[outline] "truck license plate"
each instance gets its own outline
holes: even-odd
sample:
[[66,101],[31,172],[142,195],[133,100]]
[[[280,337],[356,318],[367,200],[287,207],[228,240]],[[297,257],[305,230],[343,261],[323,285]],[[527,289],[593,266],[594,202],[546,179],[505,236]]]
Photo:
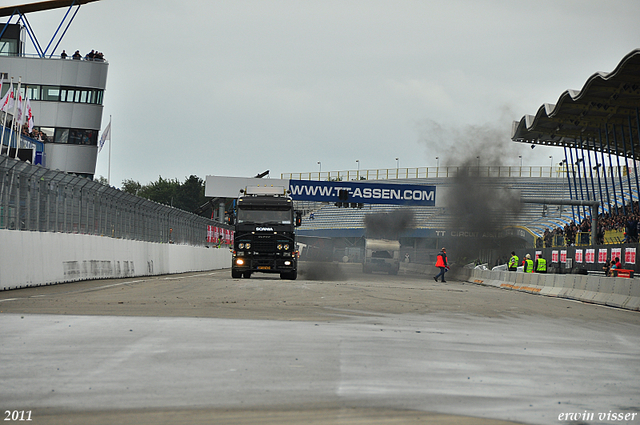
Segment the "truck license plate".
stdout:
[[258,266],[257,269],[260,270],[268,270],[272,268],[269,266]]

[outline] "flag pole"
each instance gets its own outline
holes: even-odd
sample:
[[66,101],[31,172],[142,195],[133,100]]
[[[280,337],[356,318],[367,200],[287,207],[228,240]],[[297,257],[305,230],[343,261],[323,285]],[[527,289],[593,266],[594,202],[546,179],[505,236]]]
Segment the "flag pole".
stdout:
[[16,142],[16,150],[14,158],[18,158],[18,150],[22,143],[22,131],[23,123],[26,113],[27,94],[25,89],[25,97],[23,100],[21,107],[21,113],[17,123],[17,127],[16,135],[17,133]]
[[[9,143],[7,154],[10,158],[10,147],[11,141],[13,137],[13,133],[16,122],[16,117],[18,108],[20,91],[21,85],[21,77],[19,77],[17,90],[16,92],[18,95],[17,99],[14,100],[14,110],[13,114],[11,130],[10,134]],[[17,143],[16,145],[16,155],[17,153]]]
[[110,114],[109,129],[109,150],[108,169],[108,184],[110,187],[110,174],[111,156],[112,139],[111,136],[111,123],[112,117]]
[[[3,125],[2,134],[0,137],[0,153],[2,152],[1,151],[4,146],[4,138],[6,130],[6,124],[8,112],[4,110],[4,103],[3,106],[4,115],[3,120]],[[12,93],[13,89],[13,77],[11,77],[11,83],[10,90]],[[11,95],[8,90],[7,94],[9,98]],[[7,150],[7,156],[9,156],[9,147]]]

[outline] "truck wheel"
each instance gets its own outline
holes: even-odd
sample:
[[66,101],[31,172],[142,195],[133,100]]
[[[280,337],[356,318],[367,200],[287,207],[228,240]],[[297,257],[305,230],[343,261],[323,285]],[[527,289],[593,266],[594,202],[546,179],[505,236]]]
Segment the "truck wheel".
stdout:
[[242,276],[242,272],[235,270],[232,269],[231,274],[232,278],[237,279],[241,278]]
[[244,272],[244,274],[243,274],[245,279],[249,279],[251,276],[251,272]]

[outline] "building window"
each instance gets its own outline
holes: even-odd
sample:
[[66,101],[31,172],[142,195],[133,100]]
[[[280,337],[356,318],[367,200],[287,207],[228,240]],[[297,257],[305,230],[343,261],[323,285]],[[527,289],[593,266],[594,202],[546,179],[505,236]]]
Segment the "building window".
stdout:
[[28,85],[26,91],[27,97],[31,100],[39,101],[40,99],[40,93],[41,89],[40,85]]
[[56,127],[55,132],[54,143],[60,143],[64,144],[69,143],[69,129],[57,128]]
[[57,143],[67,144],[84,145],[97,145],[97,136],[98,132],[95,130],[75,129],[63,128],[56,128],[55,133],[54,142]]
[[55,129],[50,127],[33,127],[35,128],[33,129],[38,131],[38,137],[35,139],[45,142],[49,142],[53,141],[53,140]]
[[59,101],[60,99],[60,87],[52,86],[43,86],[42,91],[42,100],[45,101]]

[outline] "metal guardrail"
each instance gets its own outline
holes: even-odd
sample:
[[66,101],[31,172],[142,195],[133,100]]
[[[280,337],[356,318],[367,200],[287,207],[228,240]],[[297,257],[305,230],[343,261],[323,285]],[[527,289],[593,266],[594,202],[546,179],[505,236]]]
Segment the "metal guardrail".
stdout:
[[[331,181],[376,180],[433,178],[444,178],[455,177],[460,170],[471,170],[474,176],[481,177],[493,177],[554,178],[567,178],[567,165],[559,166],[476,166],[469,167],[455,166],[407,168],[376,169],[315,172],[293,173],[282,173],[280,178],[285,179]],[[593,176],[597,178],[597,173],[618,176],[618,167],[623,175],[627,175],[626,166],[601,168],[593,172]],[[592,176],[584,172],[583,168],[577,165],[569,166],[569,172],[574,174],[578,177]]]
[[91,180],[63,172],[50,170],[40,166],[36,166],[2,155],[0,159],[0,229],[84,234],[161,243],[170,243],[196,245],[205,245],[207,240],[207,225],[223,226],[219,223],[188,212],[141,198]]

